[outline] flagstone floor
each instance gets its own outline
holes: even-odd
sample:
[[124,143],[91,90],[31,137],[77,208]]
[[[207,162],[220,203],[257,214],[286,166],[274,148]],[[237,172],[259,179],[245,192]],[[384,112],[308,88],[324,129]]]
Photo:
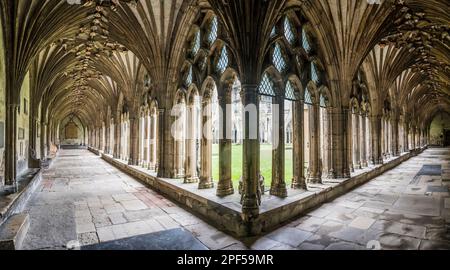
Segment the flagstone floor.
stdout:
[[210,249],[309,249],[328,250],[341,249],[450,249],[450,197],[448,188],[450,184],[450,149],[430,149],[366,184],[324,205],[266,235],[256,238],[236,239],[216,229],[187,211],[156,193],[89,152],[84,150],[62,150],[51,168],[44,172],[42,183],[27,207],[31,220],[31,226],[24,243],[23,249],[65,249],[78,243],[83,247],[122,239],[168,231],[186,231],[203,245]]

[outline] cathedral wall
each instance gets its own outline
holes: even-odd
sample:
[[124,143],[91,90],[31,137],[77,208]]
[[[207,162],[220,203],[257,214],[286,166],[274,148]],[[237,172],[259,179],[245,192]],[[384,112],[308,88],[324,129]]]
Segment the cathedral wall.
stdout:
[[17,154],[18,158],[17,163],[17,174],[19,175],[28,168],[29,134],[30,103],[30,81],[29,74],[27,74],[23,82],[21,90],[20,99],[20,105],[18,110],[17,121]]
[[60,143],[62,145],[82,145],[83,143],[83,139],[84,135],[83,126],[79,119],[75,118],[72,121],[70,118],[66,118],[61,122],[60,127],[59,133]]
[[450,114],[443,112],[436,116],[431,125],[430,134],[430,144],[433,145],[441,145],[443,144],[444,134],[444,130],[450,130]]
[[[5,86],[5,81],[4,56],[4,51],[3,42],[0,42],[0,188],[4,183],[4,177],[5,159],[4,155],[5,145],[5,124],[6,114],[5,103],[6,99]],[[0,29],[0,40],[3,40],[2,32]]]

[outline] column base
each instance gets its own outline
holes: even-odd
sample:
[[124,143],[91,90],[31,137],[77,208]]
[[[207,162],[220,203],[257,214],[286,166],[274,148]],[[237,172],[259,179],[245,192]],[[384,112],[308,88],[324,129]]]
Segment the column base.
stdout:
[[362,166],[360,162],[358,162],[358,163],[354,165],[354,169],[357,170],[358,169],[362,169]]
[[315,184],[322,184],[322,180],[321,177],[317,176],[310,176],[312,177],[308,177],[308,183]]
[[241,200],[242,208],[242,217],[245,222],[248,222],[258,217],[259,215],[259,201],[256,195],[251,196],[243,195]]
[[211,178],[206,179],[202,178],[200,178],[199,189],[209,189],[214,188],[214,183]]
[[219,182],[217,189],[216,195],[219,197],[225,197],[234,194],[234,189],[232,185],[232,183],[228,184],[222,184],[222,186]]
[[186,179],[185,177],[184,184],[188,184],[197,183],[199,182],[199,178],[197,177],[187,177]]
[[303,177],[299,179],[292,179],[291,189],[302,190],[307,190],[307,188],[306,179]]
[[284,184],[279,184],[275,186],[273,186],[271,187],[270,192],[271,195],[276,196],[282,198],[286,198],[287,196],[287,192],[286,185]]
[[368,163],[365,159],[363,162],[362,160],[362,167],[364,168],[368,167]]

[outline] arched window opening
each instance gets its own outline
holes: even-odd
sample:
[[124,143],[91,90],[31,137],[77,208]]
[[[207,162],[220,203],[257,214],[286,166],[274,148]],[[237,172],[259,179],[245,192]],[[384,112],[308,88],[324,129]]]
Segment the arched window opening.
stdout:
[[208,40],[209,44],[212,44],[217,40],[218,36],[218,20],[216,16],[214,16],[211,21],[208,37]]
[[305,29],[305,27],[303,27],[302,32],[302,42],[303,48],[308,54],[311,50],[311,44],[309,40],[309,38]]
[[296,39],[294,34],[292,25],[288,17],[286,17],[284,21],[284,32],[286,40],[292,45],[294,44]]
[[319,76],[316,64],[315,63],[311,63],[311,80],[317,84],[319,83]]
[[189,87],[193,82],[193,70],[192,66],[189,66],[188,70],[186,75],[185,82],[186,87]]
[[275,46],[272,60],[274,65],[277,69],[279,72],[283,72],[287,67],[287,64],[285,59],[281,51],[281,46],[277,43]]
[[191,51],[191,57],[194,57],[199,51],[201,47],[201,32],[199,31],[198,30],[195,34],[192,44]]
[[223,73],[227,68],[229,64],[229,60],[228,53],[226,46],[223,46],[218,63],[217,64],[217,70],[221,73]]

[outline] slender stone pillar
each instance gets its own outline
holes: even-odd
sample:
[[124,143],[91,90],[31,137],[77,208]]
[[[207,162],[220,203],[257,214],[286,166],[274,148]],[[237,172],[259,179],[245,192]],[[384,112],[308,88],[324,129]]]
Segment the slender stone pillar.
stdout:
[[258,187],[260,179],[260,159],[259,124],[259,106],[258,85],[254,84],[243,84],[241,96],[244,108],[243,115],[244,124],[243,137],[243,189],[241,203],[242,203],[243,219],[246,221],[251,221],[259,215],[260,195],[258,192],[259,188]]
[[143,142],[143,154],[142,152],[143,159],[142,166],[145,168],[149,168],[150,158],[150,143],[151,123],[151,118],[148,111],[146,111],[143,117],[143,127],[144,125],[142,144]]
[[5,185],[15,185],[16,183],[17,157],[18,159],[17,152],[17,118],[18,104],[7,104],[6,120],[5,127],[5,180]]
[[177,135],[175,139],[175,167],[173,168],[173,172],[174,178],[181,179],[185,179],[185,144],[186,112],[186,107],[184,102],[177,105],[178,109],[177,113],[178,113],[176,121],[176,128],[175,132]]
[[121,155],[120,153],[121,137],[121,128],[120,117],[119,115],[115,117],[114,133],[114,145],[113,156],[115,159],[119,159]]
[[359,112],[356,112],[352,114],[352,127],[354,130],[352,131],[353,137],[352,143],[353,149],[353,168],[356,169],[360,169],[362,168],[360,156],[360,125],[359,116],[360,118]]
[[211,93],[208,93],[203,96],[202,103],[202,128],[201,151],[201,174],[199,184],[199,189],[208,189],[214,187],[214,183],[212,177],[212,141],[213,137],[212,130],[212,109],[211,100],[212,98]]
[[157,135],[158,129],[157,125],[158,117],[157,111],[156,110],[152,112],[149,118],[150,125],[149,136],[149,170],[154,171],[158,170],[157,169]]
[[359,145],[361,150],[360,153],[361,167],[365,168],[368,167],[367,155],[366,144],[367,133],[366,126],[366,118],[364,113],[360,115],[359,114],[359,119],[360,133],[359,137],[360,137]]
[[322,183],[321,175],[320,160],[320,121],[319,114],[320,116],[319,107],[319,103],[315,102],[311,107],[311,111],[309,115],[310,121],[310,155],[308,179],[308,183]]
[[43,160],[45,159],[47,155],[46,148],[46,128],[47,124],[45,121],[41,121],[40,130],[41,128],[40,135],[40,147],[41,159]]
[[351,113],[351,109],[343,107],[342,110],[342,124],[343,128],[342,133],[343,131],[343,156],[342,160],[343,178],[351,178],[351,173],[354,169],[352,163],[353,165],[352,158],[352,128]]
[[400,156],[399,141],[399,127],[398,123],[399,121],[398,117],[393,117],[392,120],[391,124],[392,132],[392,144],[391,142],[392,148],[392,154],[395,158],[396,157]]
[[191,100],[190,105],[189,103],[187,114],[188,118],[187,133],[188,135],[186,139],[186,144],[187,148],[186,151],[187,155],[186,166],[186,174],[185,183],[197,183],[199,179],[197,173],[197,144],[196,146],[197,138],[197,130],[198,126],[195,125],[197,118],[197,109],[195,105],[195,100]]
[[170,177],[170,170],[171,172],[170,164],[172,164],[174,156],[170,149],[173,149],[173,138],[170,132],[167,132],[166,128],[170,128],[170,123],[171,123],[169,115],[170,115],[170,111],[166,111],[165,109],[159,109],[158,120],[158,135],[157,142],[156,147],[157,145],[158,160],[157,164],[158,168],[157,173],[158,171],[158,177],[162,178],[166,177]]
[[323,138],[323,145],[321,146],[323,159],[321,163],[322,163],[322,175],[329,179],[333,179],[332,161],[331,150],[332,152],[331,141],[331,131],[332,127],[331,118],[331,109],[329,107],[322,109],[323,111],[323,115],[321,120],[323,121],[323,130],[324,134],[322,134]]
[[129,122],[129,133],[130,137],[129,144],[129,160],[128,164],[136,166],[139,165],[139,118],[135,115],[130,115]]
[[293,133],[294,131],[293,140],[293,170],[292,189],[302,189],[306,190],[307,186],[305,176],[304,151],[304,100],[299,100],[294,102],[293,117]]
[[378,115],[375,115],[371,117],[372,121],[371,120],[372,128],[372,163],[376,165],[381,164],[383,164],[382,147],[382,116]]
[[220,131],[221,137],[219,143],[219,180],[217,188],[217,196],[224,197],[233,194],[234,190],[232,180],[232,134],[233,124],[232,117],[233,113],[232,108],[232,99],[233,83],[229,83],[219,96],[219,105],[223,114],[220,118]]
[[105,148],[104,150],[106,154],[110,154],[110,143],[111,145],[110,138],[110,121],[105,121],[106,125],[105,138]]
[[[278,106],[278,114],[274,113],[273,116],[273,121],[272,135],[274,146],[272,157],[272,180],[270,194],[275,196],[282,197],[282,198],[287,197],[287,192],[285,180],[285,119],[284,112],[285,106],[284,95],[279,95],[273,99],[274,105]],[[276,112],[276,109],[271,111]]]

